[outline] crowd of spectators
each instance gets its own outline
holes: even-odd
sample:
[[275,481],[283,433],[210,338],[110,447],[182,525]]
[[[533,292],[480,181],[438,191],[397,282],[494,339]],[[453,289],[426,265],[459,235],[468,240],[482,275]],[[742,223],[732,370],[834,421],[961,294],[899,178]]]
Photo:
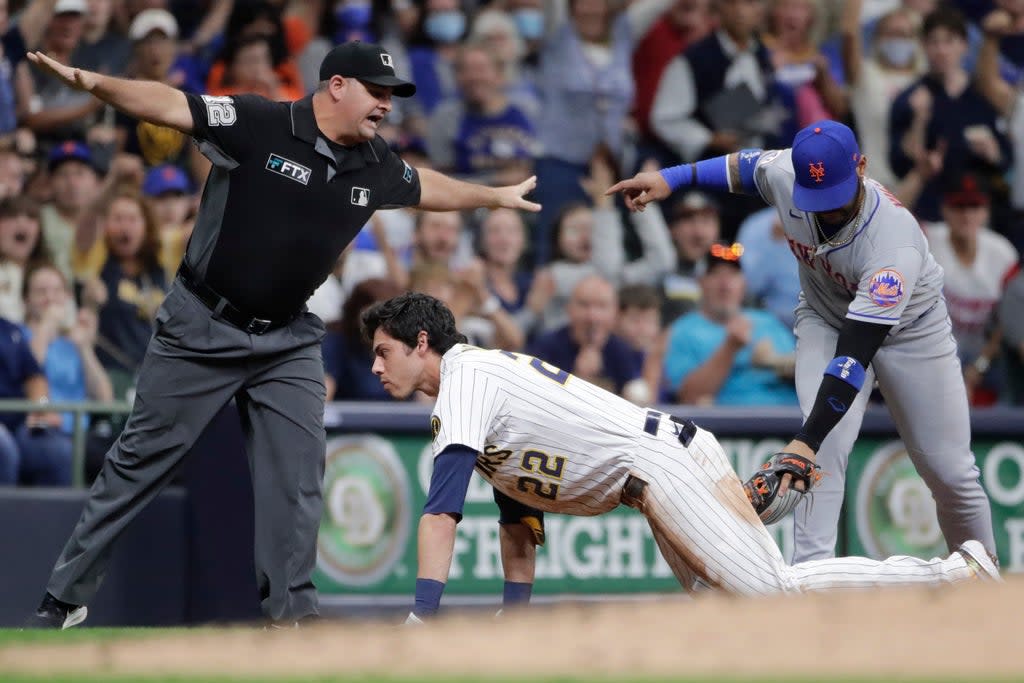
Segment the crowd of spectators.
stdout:
[[[888,187],[918,218],[946,275],[945,293],[973,406],[1024,402],[1024,278],[1017,265],[1024,238],[1024,13],[1023,1],[849,0],[15,0],[0,5],[0,397],[39,401],[39,411],[0,419],[0,484],[62,484],[70,480],[71,418],[46,410],[45,401],[129,399],[157,308],[181,261],[209,163],[184,134],[124,116],[30,66],[25,52],[37,49],[67,63],[116,75],[159,80],[190,92],[219,96],[251,92],[279,100],[300,99],[317,88],[317,65],[333,44],[353,39],[381,42],[418,88],[415,98],[398,99],[380,134],[409,163],[485,183],[509,184],[537,174],[538,216],[507,209],[430,215],[405,209],[377,212],[308,304],[329,326],[323,350],[329,400],[384,400],[356,321],[363,307],[411,288],[444,298],[473,343],[529,353],[638,402],[760,406],[795,405],[792,322],[799,289],[797,262],[772,212],[754,198],[682,190],[660,206],[631,215],[603,190],[633,172],[756,147],[787,147],[797,129],[816,119],[833,118],[854,126],[868,161],[868,174]],[[116,433],[108,419],[89,424],[100,450]]]

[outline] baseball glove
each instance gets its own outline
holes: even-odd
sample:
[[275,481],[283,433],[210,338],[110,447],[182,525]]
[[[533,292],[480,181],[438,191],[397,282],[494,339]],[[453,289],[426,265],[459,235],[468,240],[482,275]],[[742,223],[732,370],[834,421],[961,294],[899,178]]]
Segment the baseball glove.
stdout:
[[[810,490],[821,478],[820,467],[805,457],[790,453],[780,452],[773,455],[743,486],[745,493],[765,526],[779,521],[792,511],[805,493]],[[778,495],[784,474],[791,474],[790,485],[784,495]],[[804,482],[804,491],[798,490],[795,486],[798,481]]]

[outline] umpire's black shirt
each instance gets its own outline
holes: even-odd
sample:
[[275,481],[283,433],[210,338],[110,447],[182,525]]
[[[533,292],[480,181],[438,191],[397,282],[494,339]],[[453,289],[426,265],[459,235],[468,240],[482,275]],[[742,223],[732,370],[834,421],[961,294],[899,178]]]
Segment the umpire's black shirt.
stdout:
[[197,218],[185,259],[194,274],[237,308],[253,317],[276,319],[296,314],[333,268],[339,254],[369,220],[375,209],[419,204],[420,186],[417,172],[394,154],[380,137],[348,148],[328,142],[315,123],[311,96],[292,103],[273,102],[254,95],[217,97],[186,94],[193,119],[193,133],[201,150],[214,164],[205,186]]

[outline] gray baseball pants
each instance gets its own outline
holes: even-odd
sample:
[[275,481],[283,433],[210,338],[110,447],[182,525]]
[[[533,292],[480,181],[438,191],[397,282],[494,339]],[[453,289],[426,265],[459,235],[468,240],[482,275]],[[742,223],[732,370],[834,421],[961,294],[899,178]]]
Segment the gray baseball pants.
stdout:
[[[951,325],[944,302],[940,302],[917,321],[887,339],[870,364],[862,390],[838,424],[824,440],[815,460],[826,474],[815,488],[813,497],[808,497],[795,508],[795,563],[833,557],[845,487],[846,465],[861,425],[875,378],[912,462],[935,499],[939,524],[950,550],[955,550],[962,542],[973,539],[981,542],[991,553],[995,553],[990,504],[979,478],[979,471],[971,450],[969,409]],[[839,332],[806,306],[797,307],[796,386],[804,418],[810,413],[826,367],[834,356]]]
[[255,566],[263,613],[273,621],[290,621],[317,614],[317,595],[311,579],[316,559],[317,532],[322,513],[322,487],[325,453],[324,407],[325,393],[320,345],[324,332],[323,323],[314,314],[304,313],[285,326],[254,336],[214,317],[210,310],[177,280],[157,313],[155,332],[140,369],[134,406],[123,433],[108,453],[79,520],[53,570],[46,589],[60,600],[79,605],[87,604],[95,594],[106,571],[115,540],[137,514],[174,478],[191,446],[218,411],[235,397],[245,436],[255,500]]

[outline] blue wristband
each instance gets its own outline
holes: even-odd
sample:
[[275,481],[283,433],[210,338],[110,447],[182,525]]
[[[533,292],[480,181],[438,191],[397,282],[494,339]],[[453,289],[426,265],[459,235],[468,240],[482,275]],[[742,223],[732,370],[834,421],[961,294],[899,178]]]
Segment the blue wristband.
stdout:
[[693,175],[693,164],[682,164],[672,167],[661,169],[660,173],[669,186],[673,191],[683,186],[687,186],[692,184],[694,180]]
[[503,595],[503,606],[525,605],[529,603],[532,593],[532,583],[513,582],[505,581]]
[[416,616],[421,617],[430,617],[436,614],[439,608],[440,601],[445,587],[445,583],[430,579],[417,578],[415,592],[415,605],[413,611]]
[[855,388],[859,392],[864,383],[866,375],[865,369],[855,358],[848,356],[840,356],[833,359],[826,368],[824,375],[831,375]]

